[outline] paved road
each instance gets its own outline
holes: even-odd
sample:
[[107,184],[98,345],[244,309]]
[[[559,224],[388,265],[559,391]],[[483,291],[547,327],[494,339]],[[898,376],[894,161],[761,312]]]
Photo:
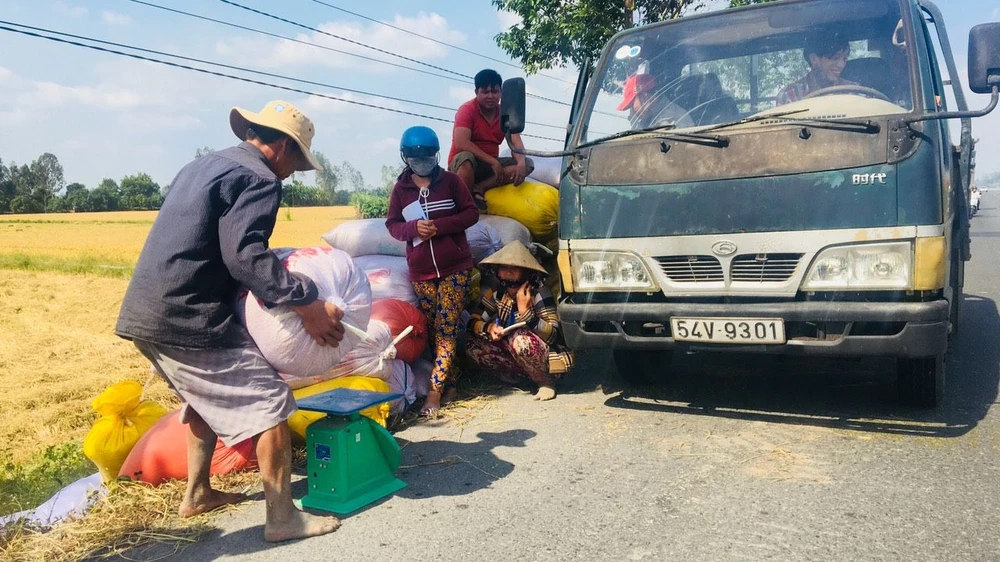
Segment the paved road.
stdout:
[[894,406],[893,365],[885,361],[809,361],[697,355],[674,360],[678,378],[665,388],[625,392],[615,380],[609,355],[592,352],[581,357],[582,367],[557,400],[539,405],[523,393],[506,394],[462,423],[420,424],[396,434],[404,446],[403,477],[410,485],[397,496],[345,519],[343,529],[330,536],[276,546],[262,542],[263,502],[252,502],[240,513],[218,517],[219,531],[175,558],[187,560],[440,560],[444,561],[529,560],[867,560],[1000,560],[1000,442],[996,404],[1000,374],[1000,320],[996,302],[1000,296],[1000,192],[989,192],[973,225],[975,259],[969,264],[962,331],[948,360],[949,383],[943,407],[933,413]]

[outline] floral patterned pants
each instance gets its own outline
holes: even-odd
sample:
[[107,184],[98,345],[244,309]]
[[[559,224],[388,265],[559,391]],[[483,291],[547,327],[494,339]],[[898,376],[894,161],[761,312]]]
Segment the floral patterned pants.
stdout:
[[467,355],[484,371],[508,384],[515,384],[526,377],[539,386],[552,386],[556,377],[549,373],[549,347],[539,336],[529,329],[522,328],[509,334],[501,340],[492,341],[480,336],[470,334],[466,348]]
[[432,280],[411,282],[418,299],[418,306],[427,318],[428,327],[435,353],[434,367],[431,374],[430,386],[432,391],[442,392],[446,386],[453,386],[458,375],[455,361],[457,350],[457,333],[459,328],[460,316],[464,308],[466,294],[468,290],[471,271],[467,270],[455,274]]

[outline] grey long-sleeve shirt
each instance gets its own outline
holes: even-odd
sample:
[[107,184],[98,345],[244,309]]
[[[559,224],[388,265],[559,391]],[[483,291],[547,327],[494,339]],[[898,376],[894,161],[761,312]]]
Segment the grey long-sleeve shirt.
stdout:
[[317,299],[317,287],[308,277],[288,272],[267,245],[274,227],[282,193],[281,183],[267,165],[263,153],[249,142],[192,161],[181,170],[175,179],[145,243],[123,301],[115,332],[125,338],[190,348],[224,348],[245,346],[250,339],[238,321],[232,308],[239,286],[245,286],[268,306],[307,304]]

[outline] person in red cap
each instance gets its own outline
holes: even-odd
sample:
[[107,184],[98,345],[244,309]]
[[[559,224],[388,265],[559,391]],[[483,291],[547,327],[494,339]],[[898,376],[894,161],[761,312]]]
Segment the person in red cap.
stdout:
[[650,116],[649,103],[656,86],[656,79],[650,74],[634,74],[626,80],[623,90],[623,101],[617,106],[618,111],[629,111],[629,119],[633,127],[644,126],[643,122]]

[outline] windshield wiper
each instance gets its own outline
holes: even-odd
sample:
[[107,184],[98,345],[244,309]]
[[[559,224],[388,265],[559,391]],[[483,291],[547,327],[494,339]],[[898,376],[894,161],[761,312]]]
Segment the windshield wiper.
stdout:
[[645,134],[651,134],[651,138],[711,146],[722,148],[729,146],[729,137],[718,135],[706,135],[701,132],[682,133],[670,131],[676,128],[675,124],[670,124],[623,131],[578,145],[576,149],[580,149],[604,143],[613,140]]
[[735,121],[713,125],[709,127],[700,130],[699,132],[703,133],[759,121],[771,119],[808,111],[808,108],[791,110],[766,114],[759,114]]
[[882,127],[876,122],[868,120],[834,119],[797,117],[792,119],[782,120],[784,123],[795,124],[801,124],[819,128],[860,132],[872,134],[879,133]]
[[782,124],[807,124],[814,127],[870,133],[878,133],[881,128],[879,124],[870,120],[835,119],[796,116],[789,118],[785,117],[810,110],[808,107],[800,109],[778,112],[760,115],[760,114],[737,121],[715,125],[699,130],[700,133],[761,121],[772,119]]

